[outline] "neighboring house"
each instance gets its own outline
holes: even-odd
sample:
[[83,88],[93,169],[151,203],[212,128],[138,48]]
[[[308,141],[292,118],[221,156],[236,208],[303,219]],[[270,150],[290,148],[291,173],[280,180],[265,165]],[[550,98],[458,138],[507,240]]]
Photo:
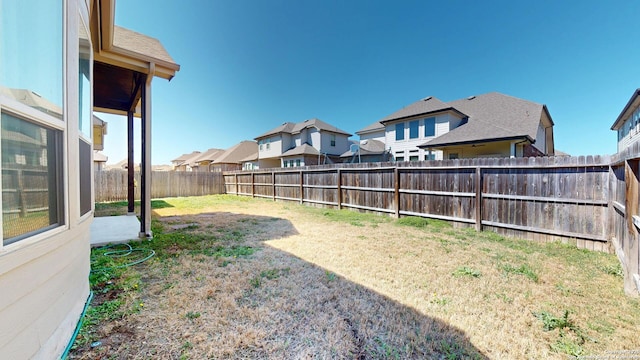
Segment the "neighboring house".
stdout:
[[171,160],[173,166],[173,170],[178,171],[191,171],[190,163],[201,155],[201,151],[194,151],[188,154],[184,154],[179,157],[175,159]]
[[384,142],[376,139],[366,139],[359,142],[355,142],[350,146],[350,150],[341,155],[343,162],[352,163],[377,162],[385,162],[391,160],[391,155],[387,150]]
[[349,140],[350,134],[336,127],[314,118],[298,123],[287,122],[255,138],[259,145],[258,160],[260,168],[277,167],[290,167],[314,165],[327,163],[340,162],[340,156],[349,150]]
[[245,140],[231,147],[223,152],[210,166],[213,172],[219,172],[241,170],[245,159],[249,159],[257,157],[258,149],[258,144],[254,141]]
[[384,128],[384,141],[387,149],[396,161],[439,160],[444,159],[482,157],[514,157],[554,155],[553,122],[546,106],[495,92],[449,102],[444,102],[432,96],[424,98],[401,109],[379,121],[357,132],[363,138],[380,140],[382,132],[381,124]]
[[[105,169],[108,170],[128,170],[128,159],[124,159],[114,164],[106,165]],[[134,163],[134,171],[140,171],[140,164],[138,163]]]
[[636,89],[618,117],[611,127],[611,130],[617,131],[617,152],[621,152],[640,139],[640,89]]
[[93,145],[94,150],[98,150],[100,151],[104,150],[104,136],[107,135],[107,123],[99,118],[93,114]]
[[108,161],[108,157],[99,151],[95,150],[94,149],[93,156],[94,171],[101,171],[105,170],[105,166],[107,161]]
[[[52,0],[48,1],[2,1],[0,15],[0,132],[2,183],[0,261],[0,359],[59,359],[64,355],[89,296],[91,225],[93,221],[93,175],[92,112],[98,108],[120,114],[126,114],[144,99],[145,105],[141,115],[144,128],[151,129],[151,84],[155,77],[172,78],[180,67],[173,62],[157,40],[132,32],[125,34],[114,26],[115,5],[113,0]],[[150,211],[141,213],[140,233],[150,234]],[[150,198],[144,190],[143,209],[150,209]],[[142,130],[143,137],[150,145],[150,132]],[[149,190],[147,176],[140,186]],[[143,163],[150,166],[150,156]]]
[[173,170],[173,166],[171,165],[153,165],[152,167],[152,171],[162,171],[164,172]]
[[211,166],[210,166],[218,157],[224,153],[224,149],[210,148],[199,156],[193,160],[193,167],[195,171],[208,172],[212,171]]

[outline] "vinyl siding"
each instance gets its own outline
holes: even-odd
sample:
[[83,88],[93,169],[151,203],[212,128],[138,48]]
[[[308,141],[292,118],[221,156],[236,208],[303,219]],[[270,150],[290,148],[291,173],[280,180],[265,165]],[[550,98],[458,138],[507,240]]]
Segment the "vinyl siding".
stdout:
[[29,245],[18,243],[6,247],[0,255],[0,286],[3,290],[3,295],[0,299],[0,316],[3,320],[0,324],[0,354],[9,358],[35,358],[50,359],[58,357],[62,352],[74,329],[88,295],[90,221],[84,221],[80,225]]
[[360,135],[360,141],[367,140],[376,140],[380,141],[384,143],[385,141],[385,133],[384,129],[379,131]]
[[533,145],[535,147],[543,153],[547,154],[546,137],[546,133],[544,125],[541,122],[538,127],[535,142]]

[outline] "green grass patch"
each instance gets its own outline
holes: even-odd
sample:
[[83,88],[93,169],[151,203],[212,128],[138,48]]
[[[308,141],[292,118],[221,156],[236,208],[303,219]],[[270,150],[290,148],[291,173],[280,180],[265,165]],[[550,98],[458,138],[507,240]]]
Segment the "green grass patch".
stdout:
[[515,267],[510,264],[504,264],[499,267],[506,274],[511,274],[522,275],[526,277],[532,281],[538,283],[539,278],[536,272],[527,264],[523,264],[519,267]]
[[390,221],[390,218],[380,214],[359,212],[354,210],[350,210],[344,209],[340,210],[334,209],[327,209],[304,206],[300,206],[300,208],[314,216],[319,216],[329,221],[347,223],[353,226],[375,226],[381,223]]
[[477,278],[481,276],[481,272],[472,268],[465,266],[461,266],[463,267],[458,267],[452,274],[452,275],[457,277],[466,276]]

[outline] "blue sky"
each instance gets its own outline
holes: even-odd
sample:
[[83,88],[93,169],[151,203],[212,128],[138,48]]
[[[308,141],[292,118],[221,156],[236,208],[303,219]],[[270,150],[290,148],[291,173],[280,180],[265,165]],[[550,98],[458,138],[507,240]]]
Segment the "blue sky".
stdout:
[[[444,101],[495,91],[547,105],[555,124],[554,133],[556,149],[575,155],[610,154],[616,152],[616,135],[610,128],[635,89],[640,87],[640,47],[633,32],[640,17],[640,1],[461,1],[257,0],[218,0],[156,1],[120,0],[116,2],[116,24],[158,38],[182,68],[171,82],[156,78],[153,83],[152,164],[166,164],[183,153],[211,148],[227,148],[242,140],[250,139],[286,121],[296,122],[315,117],[352,133],[423,97],[434,96]],[[110,123],[104,151],[112,164],[126,157],[126,119],[99,115]]]

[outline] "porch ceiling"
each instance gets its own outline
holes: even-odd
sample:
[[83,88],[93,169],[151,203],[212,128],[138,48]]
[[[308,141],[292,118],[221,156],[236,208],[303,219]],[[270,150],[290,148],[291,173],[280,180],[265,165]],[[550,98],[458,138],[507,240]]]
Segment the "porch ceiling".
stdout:
[[123,112],[134,111],[141,97],[142,89],[146,80],[147,75],[128,69],[100,62],[94,62],[94,108],[101,110],[110,112],[114,110],[118,112]]

